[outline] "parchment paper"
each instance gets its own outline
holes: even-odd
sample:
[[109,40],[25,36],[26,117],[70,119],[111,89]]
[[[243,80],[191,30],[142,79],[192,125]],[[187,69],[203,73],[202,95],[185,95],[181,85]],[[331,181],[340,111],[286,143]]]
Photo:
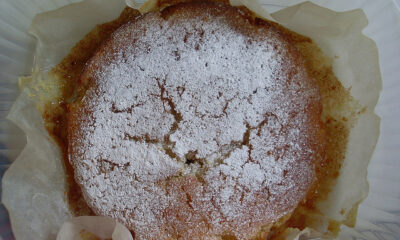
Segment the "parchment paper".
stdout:
[[133,240],[132,236],[129,230],[124,226],[113,219],[108,217],[95,216],[83,216],[81,217],[77,217],[69,220],[63,224],[57,236],[56,240],[81,240],[79,239],[88,240],[92,240],[95,236],[98,239],[108,239],[129,240]]
[[[10,112],[8,118],[19,126],[27,135],[27,144],[25,148],[3,177],[3,202],[9,211],[13,230],[17,239],[65,239],[76,239],[73,233],[84,230],[99,235],[96,229],[109,229],[107,237],[114,239],[126,239],[126,229],[109,219],[96,217],[72,218],[72,214],[68,211],[64,174],[59,150],[44,128],[40,112],[40,102],[51,101],[58,92],[57,86],[47,71],[58,63],[80,39],[96,25],[115,19],[126,4],[121,0],[87,0],[80,3],[75,3],[54,11],[37,15],[34,20],[30,31],[38,40],[33,76],[21,81],[22,92]],[[325,54],[333,58],[333,68],[336,75],[345,87],[351,87],[351,95],[367,108],[350,134],[347,154],[341,172],[338,183],[326,202],[321,202],[318,207],[324,215],[314,216],[325,223],[331,219],[344,223],[352,209],[368,194],[368,184],[366,180],[367,166],[379,134],[379,118],[373,113],[381,87],[381,82],[378,61],[377,49],[373,41],[362,35],[362,30],[367,24],[367,20],[361,9],[340,14],[307,2],[272,14],[275,20],[290,29],[312,38],[321,48]],[[326,230],[326,224],[322,224],[311,229],[306,229],[301,232],[296,229],[289,229],[286,233],[287,239],[304,239],[321,237]],[[267,12],[254,2],[246,0],[235,0],[232,4],[244,4],[261,16],[271,19]],[[128,1],[129,6],[139,7],[132,1]]]

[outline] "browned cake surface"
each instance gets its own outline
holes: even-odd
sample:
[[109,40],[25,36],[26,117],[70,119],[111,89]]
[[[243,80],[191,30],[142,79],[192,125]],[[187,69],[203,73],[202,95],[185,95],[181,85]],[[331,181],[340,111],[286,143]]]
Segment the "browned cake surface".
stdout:
[[[308,38],[288,30],[279,25],[274,23],[274,27],[281,31],[290,42],[299,52],[306,61],[305,65],[310,76],[316,79],[320,89],[323,108],[322,117],[326,135],[326,147],[325,156],[316,169],[316,184],[310,189],[304,202],[299,205],[288,221],[283,217],[273,229],[268,239],[281,239],[281,233],[288,227],[295,227],[301,229],[319,224],[313,216],[321,214],[316,208],[317,203],[325,200],[330,190],[334,185],[344,158],[349,130],[363,111],[350,95],[349,90],[344,88],[335,76],[332,70],[331,59],[325,57],[317,45]],[[139,12],[130,8],[126,8],[118,19],[98,26],[88,34],[73,48],[68,56],[51,71],[61,80],[63,92],[59,99],[60,104],[48,103],[43,114],[46,127],[50,134],[59,144],[63,152],[68,182],[68,190],[67,194],[72,212],[77,216],[95,214],[86,206],[86,202],[82,197],[80,188],[74,180],[74,174],[67,156],[67,118],[67,104],[74,101],[81,94],[76,94],[80,76],[87,62],[101,43],[120,26],[137,17]],[[168,0],[158,1],[156,8],[162,8],[177,2]],[[329,225],[329,231],[338,232],[340,224],[332,220]],[[354,225],[357,208],[351,213],[353,217],[346,223],[350,226]],[[253,15],[244,8],[239,8],[246,13],[249,19],[254,19]],[[286,221],[284,225],[280,224]],[[234,239],[227,237],[226,239]]]
[[268,23],[249,19],[236,8],[210,3],[187,3],[169,7],[160,12],[149,13],[121,27],[102,45],[87,65],[79,83],[83,90],[81,98],[69,107],[68,138],[70,161],[75,170],[75,177],[83,192],[86,201],[96,214],[115,217],[134,231],[139,239],[151,239],[211,237],[234,237],[241,239],[260,237],[275,223],[292,212],[304,197],[316,177],[315,168],[322,158],[324,141],[321,123],[321,104],[317,83],[310,78],[299,53],[282,34]]

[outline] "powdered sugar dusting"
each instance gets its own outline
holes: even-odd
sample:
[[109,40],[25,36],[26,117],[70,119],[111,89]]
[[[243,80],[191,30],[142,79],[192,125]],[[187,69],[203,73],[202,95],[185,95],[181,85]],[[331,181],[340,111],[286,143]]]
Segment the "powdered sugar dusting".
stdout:
[[287,43],[283,43],[278,34],[267,27],[258,28],[252,25],[233,8],[215,7],[199,12],[190,7],[183,11],[179,9],[165,20],[160,13],[151,13],[119,29],[103,48],[110,51],[98,53],[89,64],[83,78],[91,78],[95,85],[88,89],[82,101],[83,105],[71,112],[80,128],[71,134],[70,141],[76,142],[70,150],[70,158],[75,168],[75,175],[83,190],[85,198],[96,213],[115,217],[134,231],[138,239],[195,238],[201,236],[214,237],[228,234],[243,240],[255,235],[262,226],[269,226],[281,217],[291,212],[304,195],[314,176],[312,161],[315,157],[310,132],[312,117],[305,111],[311,104],[318,104],[317,92],[309,81],[303,69],[294,65],[295,59],[288,54]]

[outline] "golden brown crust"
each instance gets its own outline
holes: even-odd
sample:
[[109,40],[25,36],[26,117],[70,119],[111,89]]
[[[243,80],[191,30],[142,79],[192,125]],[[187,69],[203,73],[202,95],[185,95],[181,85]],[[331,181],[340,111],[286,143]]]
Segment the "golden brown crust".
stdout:
[[[290,60],[281,63],[283,69],[286,69],[285,74],[287,78],[287,85],[291,84],[299,70],[304,64],[300,55],[296,49],[289,43],[285,40],[285,36],[279,33],[270,23],[257,19],[250,19],[240,14],[237,9],[228,6],[205,2],[197,2],[193,3],[179,4],[164,8],[161,13],[161,17],[167,21],[170,17],[176,14],[189,19],[195,16],[202,16],[204,11],[211,12],[211,15],[217,15],[221,12],[224,12],[224,16],[230,20],[231,27],[245,36],[253,38],[255,42],[262,40],[266,31],[279,40],[278,54],[282,54],[285,56],[290,56]],[[170,190],[179,191],[178,189],[182,189],[182,201],[183,205],[174,205],[174,208],[168,208],[164,214],[168,216],[174,216],[175,220],[166,226],[164,237],[169,236],[176,238],[180,236],[185,236],[198,237],[202,235],[207,235],[209,226],[202,226],[203,220],[189,224],[184,224],[186,214],[181,213],[185,211],[191,212],[192,210],[186,208],[187,196],[192,201],[196,201],[196,192],[191,192],[197,189],[196,185],[201,184],[196,180],[185,177],[185,183],[181,178],[180,182],[170,181]],[[313,138],[308,142],[303,142],[304,145],[313,152],[310,168],[313,169],[323,157],[324,151],[324,134],[320,118],[321,112],[321,106],[319,102],[320,97],[318,91],[309,96],[307,107],[295,113],[298,114],[304,114],[310,117],[303,127],[307,128],[309,134]],[[93,121],[91,109],[85,106],[85,102],[79,101],[69,106],[68,125],[69,150],[70,160],[73,165],[80,165],[77,159],[81,158],[80,145],[82,141],[82,119],[89,122]],[[105,56],[114,56],[109,54],[117,52],[120,45],[114,45],[115,40],[111,38],[103,44],[89,63],[82,76],[80,84],[82,89],[92,88],[97,89],[96,75],[100,70],[105,62],[97,60]],[[241,236],[242,239],[249,238],[260,239],[267,236],[269,229],[275,222],[269,222],[264,220],[264,223],[258,226],[260,230],[257,234],[253,235]],[[313,89],[317,89],[316,82],[312,79],[307,77],[302,79],[306,84],[307,88]],[[304,186],[300,186],[302,194],[305,194],[313,181],[311,177]],[[280,210],[290,214],[292,210],[295,206],[290,205],[286,206],[280,206]],[[310,159],[298,159],[296,162],[300,163],[305,162],[310,162]],[[119,32],[129,29],[129,24],[126,24]],[[195,231],[194,235],[186,235],[188,230]],[[85,188],[85,183],[78,178],[79,184]],[[221,237],[229,238],[229,234],[220,234]],[[94,210],[99,214],[103,214],[98,208]],[[107,57],[106,60],[111,62],[115,59]],[[262,196],[254,201],[263,201]],[[289,121],[294,120],[295,116],[288,119]],[[279,53],[280,49],[284,49],[285,52]],[[274,150],[271,154],[277,154]],[[294,127],[289,124],[287,127]],[[242,231],[247,231],[245,227]],[[236,233],[241,230],[236,229]]]

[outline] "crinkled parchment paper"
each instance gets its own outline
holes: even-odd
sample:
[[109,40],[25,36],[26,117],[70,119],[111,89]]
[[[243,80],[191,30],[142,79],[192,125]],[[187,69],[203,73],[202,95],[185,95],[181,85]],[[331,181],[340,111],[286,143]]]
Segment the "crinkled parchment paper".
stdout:
[[[132,239],[127,229],[113,220],[105,217],[80,217],[71,219],[72,215],[68,209],[65,178],[60,151],[45,129],[40,112],[40,102],[50,100],[57,92],[54,81],[47,71],[60,62],[77,42],[96,25],[115,19],[126,5],[138,7],[133,1],[113,0],[87,0],[83,2],[72,4],[57,10],[37,15],[33,21],[30,31],[38,40],[33,76],[20,80],[22,92],[10,112],[8,118],[19,126],[27,134],[27,145],[21,154],[10,167],[3,177],[3,202],[9,211],[14,233],[17,239],[79,239],[93,233],[102,238],[123,239]],[[366,179],[367,167],[379,134],[379,117],[374,114],[374,109],[378,99],[381,86],[377,49],[374,42],[362,34],[362,30],[367,24],[367,18],[361,10],[339,13],[320,7],[308,2],[284,9],[271,15],[253,1],[247,0],[235,0],[232,4],[236,5],[243,4],[264,18],[273,19],[291,30],[310,37],[318,44],[325,54],[333,59],[333,70],[344,86],[351,89],[351,94],[366,110],[350,133],[347,153],[336,185],[326,201],[319,203],[318,208],[323,214],[315,217],[322,223],[332,220],[346,223],[354,212],[353,206],[357,205],[368,194],[368,184]],[[319,237],[319,232],[326,232],[326,225],[322,224],[301,232],[297,229],[287,230],[287,239],[303,239]],[[48,94],[38,94],[44,92]]]
[[130,232],[126,227],[112,219],[113,218],[105,217],[81,216],[83,217],[76,217],[65,222],[62,226],[57,236],[57,240],[78,240],[105,239],[132,240],[134,240]]

